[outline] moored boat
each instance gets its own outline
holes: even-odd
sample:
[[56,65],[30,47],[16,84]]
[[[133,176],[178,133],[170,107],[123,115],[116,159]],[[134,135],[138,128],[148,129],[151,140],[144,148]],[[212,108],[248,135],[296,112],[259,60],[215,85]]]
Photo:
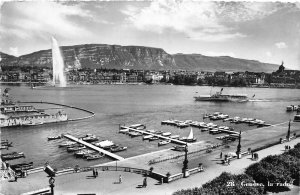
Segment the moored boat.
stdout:
[[153,134],[157,133],[156,132],[155,130],[147,130],[145,131]]
[[105,154],[93,154],[95,155],[91,155],[86,158],[88,160],[96,160],[101,158],[105,156]]
[[166,145],[172,142],[169,140],[163,140],[159,142],[158,141],[158,146]]
[[161,136],[169,137],[167,136],[171,136],[171,132],[165,132],[161,134],[163,135]]
[[123,146],[119,146],[115,148],[111,148],[110,151],[113,153],[122,151],[127,150],[127,147]]
[[129,132],[128,135],[132,137],[142,136],[144,134],[137,132]]
[[25,158],[25,156],[23,152],[11,152],[13,153],[1,154],[1,158],[3,161],[12,160],[20,158]]
[[77,157],[83,157],[83,155],[90,154],[96,152],[93,150],[88,149],[85,149],[81,150],[77,152],[76,152],[73,154]]
[[300,114],[298,114],[294,116],[294,120],[292,121],[296,122],[300,122]]
[[110,147],[114,145],[115,145],[112,141],[108,140],[102,140],[102,141],[94,143],[92,144],[94,145],[101,148]]
[[178,151],[185,151],[185,147],[187,147],[185,145],[182,145],[178,146],[173,146],[175,147],[171,149],[173,150]]
[[66,141],[64,142],[60,144],[59,143],[59,147],[66,147],[76,144],[76,142],[70,141]]
[[145,140],[149,139],[153,137],[153,135],[145,135],[147,136],[143,136],[143,140]]
[[84,146],[77,146],[73,147],[68,147],[67,150],[69,152],[73,152],[81,150],[87,148]]
[[83,141],[88,142],[92,142],[100,140],[95,136],[97,135],[90,134],[85,135],[87,136],[81,138]]
[[61,139],[63,137],[61,136],[51,136],[53,137],[48,137],[48,141],[52,140]]
[[188,137],[184,137],[180,139],[181,141],[190,142],[195,142],[196,140],[196,138],[194,138],[193,129],[191,128],[190,132]]
[[150,138],[149,137],[149,141],[152,141],[159,140],[159,138],[155,136]]
[[173,135],[169,137],[172,139],[179,139],[180,136],[178,135]]
[[165,133],[162,131],[156,131],[155,134],[159,135]]
[[246,102],[250,100],[246,94],[222,94],[223,90],[223,88],[219,91],[221,92],[216,92],[215,94],[211,95],[204,95],[196,96],[194,97],[195,101],[217,101],[230,102],[228,101],[237,102]]

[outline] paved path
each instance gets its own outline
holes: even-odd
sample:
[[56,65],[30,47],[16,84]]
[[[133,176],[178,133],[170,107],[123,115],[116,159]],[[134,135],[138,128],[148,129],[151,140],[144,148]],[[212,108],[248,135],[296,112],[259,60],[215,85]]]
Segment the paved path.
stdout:
[[[168,184],[159,185],[155,179],[148,178],[148,184],[147,188],[138,188],[142,183],[143,179],[142,175],[130,173],[110,171],[105,172],[99,171],[99,177],[94,179],[92,177],[92,172],[79,173],[60,176],[56,178],[55,187],[55,194],[59,195],[85,193],[96,193],[97,195],[104,194],[116,195],[129,194],[137,194],[150,195],[154,194],[167,195],[171,194],[177,190],[189,188],[198,187],[218,176],[224,171],[236,174],[243,172],[246,167],[256,162],[251,160],[249,155],[241,159],[232,161],[230,165],[226,166],[219,164],[220,160],[217,154],[211,163],[212,165],[203,172],[199,173],[188,178],[178,180]],[[14,194],[18,194],[32,190],[44,188],[48,185],[48,179],[44,173],[39,173],[37,174],[30,175],[25,179],[19,179],[18,182],[1,182],[0,184],[2,187],[0,193],[7,195]],[[257,152],[260,158],[261,159],[269,155],[279,154],[283,152],[285,145],[290,145],[291,147],[300,142],[300,137],[290,142],[274,146]],[[116,183],[120,174],[123,176],[123,184],[118,184]]]

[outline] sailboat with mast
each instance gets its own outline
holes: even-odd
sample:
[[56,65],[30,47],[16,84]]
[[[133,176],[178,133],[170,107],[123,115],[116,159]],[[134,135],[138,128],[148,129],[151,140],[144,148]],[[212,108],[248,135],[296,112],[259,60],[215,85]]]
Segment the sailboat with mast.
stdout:
[[180,138],[181,141],[190,142],[194,142],[198,139],[195,138],[193,133],[193,129],[191,128],[190,132],[188,137],[184,137]]

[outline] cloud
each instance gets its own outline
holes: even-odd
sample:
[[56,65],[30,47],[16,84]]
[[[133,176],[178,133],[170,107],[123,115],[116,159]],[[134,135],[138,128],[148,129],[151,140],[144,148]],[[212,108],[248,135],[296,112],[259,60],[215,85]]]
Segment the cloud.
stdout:
[[243,22],[253,20],[260,19],[273,13],[282,8],[275,3],[236,2],[222,2],[206,1],[202,2],[188,1],[162,0],[164,1],[155,1],[151,2],[150,6],[142,9],[136,9],[132,6],[128,6],[123,12],[127,17],[127,22],[140,30],[161,33],[171,30],[176,32],[185,34],[188,38],[206,41],[222,41],[237,38],[247,37],[246,35],[239,32],[235,23]]
[[0,35],[12,36],[11,35],[24,39],[29,38],[35,36],[44,38],[49,39],[49,35],[57,35],[66,38],[73,38],[85,36],[89,36],[89,32],[78,23],[76,23],[76,20],[72,20],[72,17],[78,17],[87,19],[93,19],[89,12],[81,8],[79,4],[63,4],[52,2],[11,2],[6,5],[11,9],[4,19],[2,14],[2,21]]
[[272,53],[269,51],[267,51],[266,54],[268,57],[272,57]]
[[284,42],[277,42],[279,43],[275,43],[275,46],[279,49],[284,49],[288,47],[286,43]]
[[9,47],[10,54],[16,56],[18,56],[19,55],[18,48],[19,47]]

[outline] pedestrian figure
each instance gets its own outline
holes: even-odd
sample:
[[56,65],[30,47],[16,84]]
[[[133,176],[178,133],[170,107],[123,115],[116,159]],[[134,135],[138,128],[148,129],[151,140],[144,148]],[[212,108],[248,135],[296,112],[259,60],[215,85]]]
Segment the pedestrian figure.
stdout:
[[96,172],[95,173],[97,178],[98,176],[98,170],[96,168]]
[[220,158],[222,159],[222,151],[220,154]]
[[228,165],[230,165],[230,159],[228,159]]
[[163,176],[161,179],[161,184],[163,184]]
[[93,177],[96,177],[96,173],[94,168],[93,171]]
[[147,185],[147,177],[145,177],[143,181],[143,187],[145,187],[146,189]]
[[121,185],[122,181],[122,177],[123,176],[119,175],[119,182]]

